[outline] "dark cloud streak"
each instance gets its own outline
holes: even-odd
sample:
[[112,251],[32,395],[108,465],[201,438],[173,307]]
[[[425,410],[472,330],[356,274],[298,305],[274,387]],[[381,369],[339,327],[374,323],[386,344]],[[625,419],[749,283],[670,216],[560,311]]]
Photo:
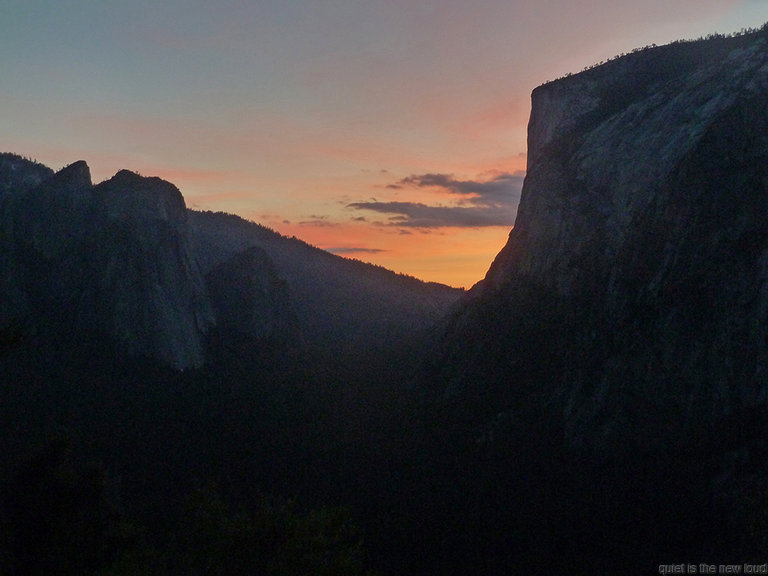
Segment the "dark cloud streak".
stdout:
[[351,247],[337,247],[335,248],[330,248],[326,249],[326,251],[339,255],[347,254],[362,253],[376,254],[386,252],[386,250],[380,249],[369,248]]
[[396,185],[402,187],[409,185],[421,188],[426,187],[436,187],[457,195],[466,196],[469,203],[480,206],[485,205],[508,205],[513,197],[515,205],[519,199],[519,192],[522,187],[524,176],[523,171],[514,173],[502,173],[487,181],[457,180],[450,175],[437,173],[433,174],[413,175],[398,181]]
[[383,202],[377,201],[350,203],[346,207],[357,210],[365,210],[394,215],[389,220],[389,226],[424,228],[459,227],[511,226],[514,222],[524,176],[523,172],[497,174],[487,181],[457,180],[447,174],[434,174],[412,175],[386,187],[390,189],[399,190],[410,187],[421,188],[438,188],[459,197],[457,206],[431,205],[416,202],[398,201]]
[[350,209],[369,210],[381,213],[396,215],[389,219],[389,226],[395,226],[425,228],[505,226],[511,225],[514,218],[510,210],[491,210],[486,207],[474,206],[467,207],[439,206],[432,206],[420,203],[404,202],[365,202],[349,204]]
[[322,218],[302,221],[298,222],[299,226],[306,227],[331,228],[340,226],[339,223],[328,220],[326,216]]

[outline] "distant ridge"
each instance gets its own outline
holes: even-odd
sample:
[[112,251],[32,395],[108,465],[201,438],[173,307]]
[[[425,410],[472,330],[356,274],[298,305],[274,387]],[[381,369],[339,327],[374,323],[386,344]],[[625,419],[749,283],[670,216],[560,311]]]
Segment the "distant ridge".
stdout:
[[299,239],[286,237],[270,229],[230,214],[189,211],[189,223],[202,270],[208,271],[223,261],[246,249],[254,246],[263,250],[274,263],[278,275],[288,282],[305,339],[319,347],[340,345],[345,348],[360,346],[379,349],[421,331],[439,320],[464,291],[435,283],[430,283],[390,271],[382,267],[338,256],[312,246]]

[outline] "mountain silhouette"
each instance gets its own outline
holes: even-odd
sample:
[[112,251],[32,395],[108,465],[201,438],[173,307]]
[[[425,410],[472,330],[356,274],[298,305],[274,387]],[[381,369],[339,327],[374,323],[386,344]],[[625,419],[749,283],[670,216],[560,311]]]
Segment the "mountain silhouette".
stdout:
[[430,327],[462,292],[395,274],[379,267],[346,260],[231,215],[188,211],[180,191],[168,182],[123,170],[110,179],[93,186],[87,164],[81,160],[55,173],[8,153],[2,157],[7,175],[2,198],[1,244],[5,273],[0,301],[6,323],[17,325],[40,338],[110,343],[116,353],[150,358],[178,369],[198,367],[212,360],[211,336],[220,344],[229,337],[262,342],[268,332],[291,330],[295,343],[307,341],[316,345],[339,344],[347,348],[384,347]]

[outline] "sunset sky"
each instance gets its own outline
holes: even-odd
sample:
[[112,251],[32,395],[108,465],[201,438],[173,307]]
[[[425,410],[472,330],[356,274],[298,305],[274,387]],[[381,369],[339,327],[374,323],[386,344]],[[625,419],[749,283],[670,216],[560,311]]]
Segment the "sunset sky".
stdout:
[[768,21],[767,0],[524,0],[129,0],[4,0],[0,6],[0,150],[29,156],[55,169],[81,159],[88,161],[96,183],[124,168],[169,180],[180,188],[189,207],[232,212],[333,252],[371,262],[424,279],[467,287],[480,280],[511,230],[526,166],[526,134],[531,90],[539,84],[641,46],[758,26]]

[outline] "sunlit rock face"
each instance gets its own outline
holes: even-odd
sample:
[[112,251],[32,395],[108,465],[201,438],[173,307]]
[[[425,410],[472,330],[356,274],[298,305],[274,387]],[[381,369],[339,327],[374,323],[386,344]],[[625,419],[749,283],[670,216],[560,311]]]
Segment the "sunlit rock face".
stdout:
[[742,37],[676,44],[640,51],[570,77],[541,86],[533,92],[529,134],[528,172],[514,229],[485,278],[472,291],[462,312],[452,318],[439,366],[432,368],[433,389],[444,398],[473,398],[485,395],[512,413],[531,406],[546,407],[562,424],[569,443],[611,445],[629,441],[648,446],[691,437],[721,419],[766,401],[768,393],[768,53],[768,39],[764,31]]

